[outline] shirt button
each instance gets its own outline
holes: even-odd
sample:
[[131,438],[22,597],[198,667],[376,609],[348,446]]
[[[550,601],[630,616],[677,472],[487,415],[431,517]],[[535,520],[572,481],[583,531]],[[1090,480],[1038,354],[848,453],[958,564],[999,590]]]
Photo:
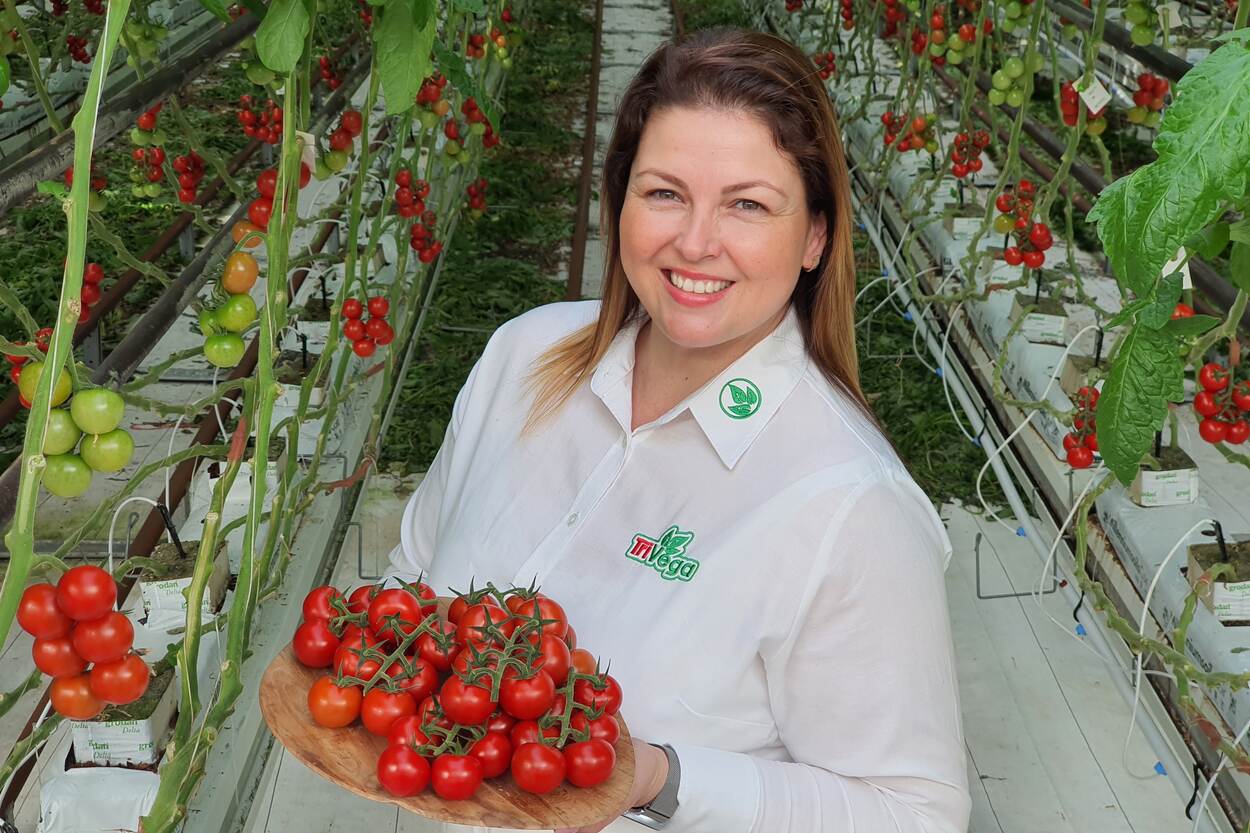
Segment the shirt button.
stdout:
[[567,525],[571,527],[578,521],[579,515],[576,511],[575,513],[570,514],[566,520]]

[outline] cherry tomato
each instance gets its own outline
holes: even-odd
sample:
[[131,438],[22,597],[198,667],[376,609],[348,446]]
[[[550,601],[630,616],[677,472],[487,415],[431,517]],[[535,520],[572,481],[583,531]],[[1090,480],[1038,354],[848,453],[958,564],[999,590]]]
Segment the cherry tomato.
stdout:
[[1083,446],[1076,446],[1067,451],[1067,461],[1072,468],[1079,469],[1088,468],[1093,462],[1093,452],[1089,449]]
[[564,757],[558,749],[535,742],[521,744],[513,754],[511,765],[511,774],[518,787],[524,791],[536,794],[546,794],[557,788],[564,780],[566,768]]
[[431,781],[435,794],[446,800],[464,800],[472,797],[480,786],[484,775],[481,761],[472,756],[443,754],[436,758],[432,767]]
[[340,125],[350,136],[355,137],[360,135],[362,131],[362,117],[359,112],[352,110],[346,110],[341,114],[340,121]]
[[361,632],[360,636],[351,640],[343,639],[333,655],[332,666],[336,673],[349,677],[354,677],[364,681],[372,679],[381,668],[380,660],[373,656],[379,653],[377,647],[381,643],[371,633]]
[[89,720],[99,715],[107,705],[92,694],[87,673],[73,676],[60,677],[53,680],[49,691],[52,707],[60,714],[72,720]]
[[1232,393],[1232,401],[1237,408],[1242,411],[1250,412],[1250,380],[1238,382]]
[[387,298],[380,296],[369,298],[367,306],[370,315],[381,318],[386,316],[389,311],[389,302]]
[[333,151],[345,152],[350,150],[353,145],[353,138],[351,133],[346,130],[339,128],[331,133],[329,139],[329,145]]
[[578,680],[574,685],[574,701],[598,709],[602,709],[605,713],[613,715],[619,710],[622,699],[622,691],[616,680],[611,675],[606,675],[602,687],[596,686],[591,680]]
[[1217,363],[1212,362],[1203,366],[1199,372],[1198,377],[1199,384],[1207,391],[1216,392],[1224,390],[1229,385],[1229,374],[1227,369]]
[[256,182],[258,191],[262,197],[271,199],[275,196],[278,177],[278,171],[273,168],[269,168],[258,174]]
[[88,664],[74,651],[71,640],[67,635],[49,638],[35,638],[32,647],[32,656],[36,667],[43,673],[53,678],[77,675],[87,670]]
[[[247,237],[247,242],[241,244],[248,248],[254,248],[260,245],[264,242],[263,229],[253,223],[241,220],[235,223],[231,230],[232,239],[237,245]],[[262,236],[248,236],[258,234]]]
[[478,604],[467,608],[457,624],[456,640],[463,645],[470,641],[480,646],[499,641],[485,633],[484,629],[490,624],[494,624],[505,638],[511,635],[517,624],[511,613],[494,605]]
[[487,721],[494,712],[497,704],[490,699],[490,690],[477,684],[467,684],[456,676],[449,676],[439,691],[439,701],[447,717],[454,722],[466,725],[476,725]]
[[1023,252],[1022,257],[1025,266],[1032,269],[1036,269],[1041,268],[1045,260],[1044,252],[1033,250]]
[[312,589],[305,597],[302,607],[303,616],[306,620],[316,618],[331,619],[341,614],[332,607],[332,602],[337,599],[343,599],[342,593],[331,585],[325,585]]
[[525,679],[514,676],[505,676],[500,687],[500,706],[509,714],[519,719],[536,719],[544,714],[551,707],[556,694],[554,681],[546,672],[540,670],[531,677]]
[[421,726],[436,725],[445,729],[451,729],[454,725],[442,712],[442,707],[437,694],[426,697],[418,706],[417,716],[421,719]]
[[445,620],[439,620],[434,624],[434,628],[445,636],[451,638],[446,640],[446,648],[439,647],[439,642],[433,633],[422,633],[417,639],[415,645],[417,655],[431,665],[440,672],[445,672],[451,669],[458,647],[454,641],[457,626]]
[[394,722],[402,717],[416,714],[417,703],[408,692],[390,692],[380,688],[374,688],[364,696],[360,714],[362,723],[369,732],[381,736],[387,736]]
[[380,585],[365,585],[358,588],[351,593],[348,598],[348,610],[352,613],[356,614],[363,613],[367,611],[371,602],[384,588]]
[[103,702],[118,705],[126,705],[139,699],[147,690],[151,675],[148,665],[136,654],[132,652],[115,661],[95,664],[90,671],[89,682],[93,695]]
[[308,705],[310,713],[317,724],[329,728],[341,728],[350,725],[360,714],[363,697],[361,688],[357,686],[339,686],[331,676],[327,675],[318,679],[308,691]]
[[347,318],[343,324],[342,330],[345,337],[352,342],[358,341],[366,336],[366,326],[361,320],[352,318]]
[[273,201],[267,198],[261,197],[252,201],[248,207],[248,217],[251,222],[261,229],[267,231],[268,226],[273,210]]
[[237,251],[228,256],[222,276],[222,287],[227,293],[234,294],[247,293],[256,282],[259,274],[259,264],[252,255],[242,251]]
[[352,319],[360,319],[364,311],[364,307],[359,299],[353,298],[348,298],[343,302],[342,309],[342,313],[345,318]]
[[381,640],[397,643],[417,629],[424,618],[424,614],[420,601],[416,595],[405,589],[394,588],[383,590],[373,599],[368,608],[368,623]]
[[1069,431],[1063,438],[1062,442],[1063,448],[1067,451],[1081,444],[1080,440],[1076,434]]
[[540,735],[551,739],[558,738],[561,730],[556,726],[549,726],[540,730],[538,722],[534,720],[518,721],[509,732],[509,736],[514,748],[519,748],[522,744],[537,742]]
[[615,717],[605,714],[593,719],[588,718],[585,711],[575,710],[570,720],[570,725],[575,729],[580,731],[588,729],[592,738],[597,738],[614,745],[620,737],[620,726]]
[[376,344],[379,341],[380,337],[384,337],[392,331],[388,323],[383,318],[377,317],[371,317],[365,325],[365,331],[369,338],[374,340]]
[[78,623],[70,636],[75,650],[84,660],[94,663],[107,663],[122,658],[131,648],[134,636],[134,628],[128,618],[120,612],[112,611],[98,619]]
[[422,717],[420,713],[409,714],[395,720],[392,724],[387,736],[389,746],[404,745],[412,747],[421,746],[428,743],[429,739],[422,727]]
[[437,671],[431,664],[420,658],[405,661],[407,668],[399,662],[393,663],[386,670],[387,675],[399,688],[408,693],[418,702],[431,694],[438,688],[439,676]]
[[17,621],[21,628],[38,639],[53,639],[68,636],[75,621],[61,611],[57,604],[57,588],[48,583],[39,583],[26,588],[21,597],[17,612]]
[[352,348],[354,353],[359,357],[364,358],[372,356],[376,350],[376,343],[373,339],[366,337],[355,341]]
[[1199,425],[1199,432],[1201,437],[1210,444],[1218,444],[1226,439],[1229,424],[1223,421],[1209,417],[1202,420]]
[[567,678],[571,664],[571,653],[567,645],[562,639],[544,633],[538,640],[538,645],[541,653],[534,663],[535,667],[544,670],[551,678],[556,685],[563,684]]
[[489,595],[484,595],[478,602],[472,603],[464,596],[458,596],[453,600],[449,606],[447,617],[450,622],[458,625],[460,619],[467,608],[474,604],[486,604],[498,607],[498,603],[494,597]]
[[506,734],[499,732],[489,732],[469,748],[469,755],[479,760],[483,768],[483,777],[489,779],[502,774],[509,769],[513,751],[511,742]]
[[307,667],[314,668],[325,668],[331,665],[341,640],[333,634],[327,619],[315,617],[304,621],[297,629],[292,640],[292,649],[298,661]]
[[571,659],[573,668],[580,673],[585,674],[591,674],[595,673],[597,666],[596,658],[587,650],[582,648],[574,648],[571,652]]
[[390,745],[379,757],[377,765],[377,777],[380,784],[389,794],[399,797],[408,797],[422,792],[429,783],[431,775],[430,764],[410,747]]
[[116,584],[111,575],[101,568],[91,565],[81,565],[70,569],[58,581],[56,593],[56,603],[61,612],[72,619],[79,621],[98,619],[113,610],[117,598]]
[[1216,416],[1222,409],[1221,405],[1217,401],[1213,393],[1207,390],[1202,390],[1195,395],[1194,400],[1194,410],[1200,415],[1204,417]]
[[539,595],[536,599],[524,600],[512,611],[519,617],[535,617],[544,621],[542,628],[543,633],[563,638],[568,631],[568,620],[563,608],[555,601],[545,596]]
[[1229,425],[1226,431],[1225,442],[1235,445],[1239,445],[1245,442],[1250,436],[1250,423],[1243,419],[1239,419]]
[[497,711],[489,720],[486,725],[487,730],[491,732],[501,732],[508,736],[518,720],[502,711]]
[[1177,319],[1191,317],[1195,314],[1194,309],[1189,305],[1182,303],[1177,303],[1171,316],[1172,319]]
[[1085,436],[1084,443],[1085,447],[1093,451],[1097,452],[1099,449],[1098,441],[1096,433],[1091,433]]
[[569,744],[563,751],[567,779],[577,787],[586,788],[595,786],[607,780],[615,767],[616,755],[613,747],[607,740],[593,739]]

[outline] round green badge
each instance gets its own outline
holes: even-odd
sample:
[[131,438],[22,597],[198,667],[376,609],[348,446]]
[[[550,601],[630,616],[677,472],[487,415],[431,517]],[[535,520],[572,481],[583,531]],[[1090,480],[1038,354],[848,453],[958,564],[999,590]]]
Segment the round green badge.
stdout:
[[725,414],[735,419],[746,419],[758,411],[762,400],[760,389],[750,380],[743,378],[735,378],[726,383],[720,391],[720,407]]

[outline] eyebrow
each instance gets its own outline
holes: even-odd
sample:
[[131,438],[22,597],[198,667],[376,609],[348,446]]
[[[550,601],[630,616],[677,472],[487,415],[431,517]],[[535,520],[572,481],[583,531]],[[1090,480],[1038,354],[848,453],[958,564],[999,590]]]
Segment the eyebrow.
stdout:
[[[723,195],[747,189],[753,187],[763,187],[774,191],[782,196],[786,196],[785,192],[776,186],[764,180],[752,180],[728,186],[722,190]],[[650,174],[670,182],[684,189],[689,189],[685,182],[675,176],[653,169],[642,170],[638,175]]]

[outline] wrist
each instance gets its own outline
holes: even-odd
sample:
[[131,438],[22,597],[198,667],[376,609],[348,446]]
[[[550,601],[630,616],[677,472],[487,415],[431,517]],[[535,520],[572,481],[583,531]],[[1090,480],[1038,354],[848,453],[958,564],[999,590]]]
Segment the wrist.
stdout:
[[648,742],[645,747],[653,762],[649,768],[652,774],[649,783],[641,796],[639,802],[636,806],[640,807],[650,803],[659,795],[667,780],[669,773],[669,763],[667,754],[662,747]]

